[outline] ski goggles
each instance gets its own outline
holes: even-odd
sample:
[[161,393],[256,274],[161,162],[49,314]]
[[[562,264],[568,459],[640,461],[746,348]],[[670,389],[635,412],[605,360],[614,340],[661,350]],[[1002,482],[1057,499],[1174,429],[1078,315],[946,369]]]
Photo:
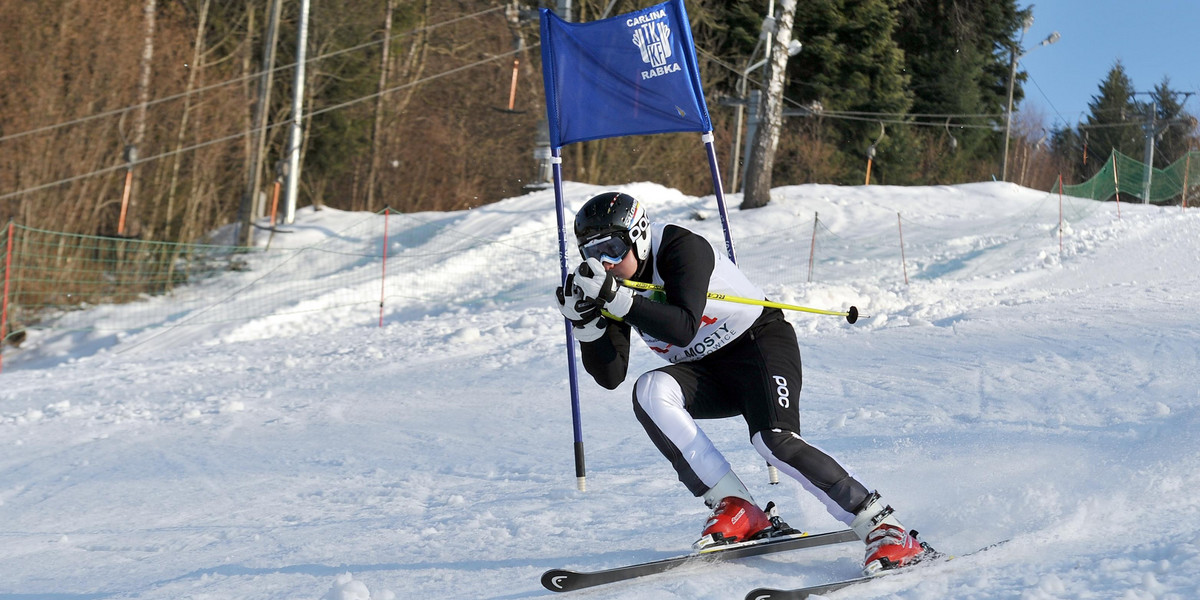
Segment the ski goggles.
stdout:
[[580,251],[584,259],[595,258],[603,262],[614,264],[620,263],[628,252],[631,246],[627,237],[619,234],[612,234],[590,240],[580,247]]

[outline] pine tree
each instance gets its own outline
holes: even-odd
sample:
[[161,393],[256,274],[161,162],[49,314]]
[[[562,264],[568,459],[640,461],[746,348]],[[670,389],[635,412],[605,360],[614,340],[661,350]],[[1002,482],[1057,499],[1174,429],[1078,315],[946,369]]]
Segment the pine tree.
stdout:
[[[1119,59],[1099,86],[1099,92],[1089,104],[1090,113],[1080,129],[1087,131],[1089,153],[1097,159],[1094,168],[1079,170],[1085,173],[1094,173],[1114,150],[1132,156],[1141,156],[1144,142],[1142,129],[1144,106],[1134,99],[1135,88]],[[1089,160],[1089,168],[1093,166]]]
[[[790,63],[788,97],[806,106],[819,104],[824,110],[895,115],[907,113],[912,103],[908,74],[904,73],[903,54],[892,37],[897,21],[896,10],[900,0],[811,0],[798,13],[794,34],[804,45],[803,53]],[[834,183],[860,184],[869,146],[879,138],[880,124],[877,120],[855,119],[828,119],[822,133],[836,144],[844,178]],[[905,163],[911,161],[913,154],[900,143],[904,136],[899,126],[885,136],[878,149],[876,168],[882,180],[906,172]]]
[[[1016,0],[911,0],[901,5],[898,13],[899,21],[895,36],[899,46],[904,52],[905,71],[912,76],[913,113],[931,115],[982,115],[986,118],[947,117],[945,129],[955,124],[971,126],[953,129],[958,148],[954,155],[942,157],[943,173],[959,181],[974,162],[993,168],[1001,152],[1001,138],[981,125],[1003,126],[1012,52],[1020,52],[1016,38],[1021,24],[1032,9],[1017,10]],[[1020,74],[1014,84],[1014,102],[1018,104],[1023,96]]]

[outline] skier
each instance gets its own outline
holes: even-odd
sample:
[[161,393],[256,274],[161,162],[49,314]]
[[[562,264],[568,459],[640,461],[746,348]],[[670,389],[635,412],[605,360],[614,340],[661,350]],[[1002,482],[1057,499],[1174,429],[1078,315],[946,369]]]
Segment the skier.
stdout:
[[[695,548],[755,539],[772,534],[772,520],[755,502],[726,459],[698,426],[696,420],[742,416],[746,421],[753,446],[772,465],[792,477],[821,500],[832,515],[850,526],[867,545],[863,571],[869,574],[917,562],[934,552],[899,522],[891,509],[833,458],[800,436],[798,395],[801,387],[801,361],[796,334],[779,309],[707,300],[708,291],[763,300],[765,295],[725,256],[697,234],[674,224],[651,223],[644,207],[631,195],[607,191],[588,200],[575,216],[574,230],[583,261],[556,292],[559,309],[572,324],[575,339],[579,340],[584,367],[600,386],[613,390],[626,379],[632,327],[653,351],[672,364],[640,375],[633,390],[634,414],[658,449],[669,459],[683,484],[712,510]],[[620,284],[624,280],[657,284],[663,291],[635,291]]]

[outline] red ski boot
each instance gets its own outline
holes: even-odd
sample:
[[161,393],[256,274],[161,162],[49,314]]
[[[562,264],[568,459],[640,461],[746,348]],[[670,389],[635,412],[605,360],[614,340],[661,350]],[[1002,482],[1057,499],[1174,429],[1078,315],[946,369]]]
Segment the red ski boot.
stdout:
[[910,532],[894,517],[892,507],[881,504],[878,494],[873,494],[856,516],[851,526],[864,540],[866,548],[863,571],[865,575],[873,575],[885,570],[900,568],[939,555],[932,548],[917,539],[917,531]]
[[717,504],[707,522],[701,538],[694,543],[693,547],[698,551],[716,545],[746,541],[771,528],[773,524],[767,514],[751,502],[736,496],[731,496],[723,499]]
[[923,543],[918,540],[916,531],[908,532],[902,528],[887,524],[881,524],[869,533],[866,541],[867,547],[864,562],[864,574],[872,575],[881,571],[903,567],[926,559],[932,551]]

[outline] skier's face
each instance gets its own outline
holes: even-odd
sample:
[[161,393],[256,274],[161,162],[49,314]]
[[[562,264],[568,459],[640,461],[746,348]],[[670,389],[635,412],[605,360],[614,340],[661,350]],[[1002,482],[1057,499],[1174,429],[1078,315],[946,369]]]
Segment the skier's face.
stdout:
[[615,277],[623,279],[629,279],[633,277],[637,270],[637,260],[631,247],[619,263],[610,263],[606,261],[602,263],[606,271],[610,272]]

